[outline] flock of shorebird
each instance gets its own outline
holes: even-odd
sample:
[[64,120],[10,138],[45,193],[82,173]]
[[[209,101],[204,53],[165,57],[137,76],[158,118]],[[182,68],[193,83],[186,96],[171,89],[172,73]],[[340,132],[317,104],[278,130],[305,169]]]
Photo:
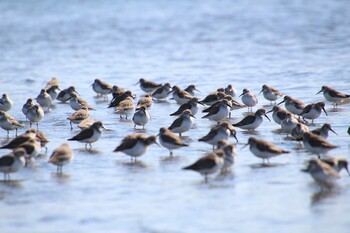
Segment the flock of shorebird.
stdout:
[[[230,171],[235,159],[236,151],[236,145],[227,141],[231,135],[238,141],[236,134],[236,127],[244,130],[253,131],[261,125],[265,116],[270,121],[267,114],[272,112],[272,118],[291,139],[302,141],[305,149],[319,157],[308,160],[304,171],[309,173],[319,183],[329,186],[335,179],[340,177],[339,173],[343,168],[349,173],[347,160],[343,158],[321,157],[321,155],[337,147],[327,141],[329,131],[336,133],[328,123],[319,128],[310,131],[308,126],[324,112],[327,116],[324,102],[320,102],[304,105],[301,101],[281,93],[277,89],[263,84],[261,92],[266,100],[271,101],[272,110],[267,112],[262,107],[254,112],[252,108],[258,104],[258,97],[248,89],[244,89],[240,96],[242,103],[236,101],[237,91],[231,84],[224,88],[220,88],[200,100],[195,96],[197,89],[195,85],[190,85],[185,89],[175,86],[171,86],[170,83],[160,84],[148,80],[142,79],[137,83],[146,94],[139,99],[136,105],[134,103],[135,95],[129,90],[95,79],[91,86],[98,96],[108,101],[108,95],[112,95],[112,99],[109,103],[108,108],[114,108],[116,113],[122,118],[127,118],[132,115],[133,126],[144,129],[151,117],[148,110],[154,102],[160,102],[169,98],[179,104],[179,109],[169,115],[177,117],[169,127],[160,127],[158,135],[134,133],[125,137],[114,151],[122,152],[131,157],[132,161],[144,154],[151,144],[159,144],[169,150],[171,157],[176,149],[190,146],[183,141],[182,134],[192,128],[195,116],[199,111],[199,105],[208,106],[201,109],[205,115],[201,117],[218,123],[199,141],[212,145],[214,151],[206,155],[184,169],[196,171],[203,175],[207,181],[208,175],[220,172],[224,173]],[[36,129],[30,128],[24,133],[17,136],[17,130],[25,126],[7,113],[14,104],[8,95],[4,93],[0,101],[0,127],[6,131],[9,139],[9,131],[16,130],[16,137],[0,148],[11,149],[12,153],[0,157],[0,172],[4,173],[4,180],[10,180],[9,174],[17,171],[38,156],[42,147],[46,146],[48,140],[42,132],[38,130],[40,121],[50,109],[54,101],[67,102],[75,112],[67,117],[73,130],[73,124],[77,124],[81,130],[77,135],[67,140],[85,143],[86,150],[92,149],[92,143],[99,140],[103,129],[107,130],[101,121],[95,121],[89,118],[89,111],[94,109],[81,97],[73,86],[63,90],[59,89],[59,81],[53,77],[34,100],[29,98],[23,106],[22,111],[30,125],[36,124]],[[270,158],[289,152],[264,139],[250,136],[246,145],[254,155],[262,159],[264,164],[268,166]],[[70,162],[73,158],[73,153],[67,141],[53,151],[48,162],[57,165],[57,172],[62,174],[62,166]],[[322,92],[326,100],[332,103],[334,108],[344,101],[349,101],[350,96],[327,86],[323,86],[317,94]],[[234,124],[230,124],[231,110],[248,107],[248,114],[240,121]],[[277,104],[277,100],[283,97],[282,101]],[[285,109],[279,107],[284,102]]]

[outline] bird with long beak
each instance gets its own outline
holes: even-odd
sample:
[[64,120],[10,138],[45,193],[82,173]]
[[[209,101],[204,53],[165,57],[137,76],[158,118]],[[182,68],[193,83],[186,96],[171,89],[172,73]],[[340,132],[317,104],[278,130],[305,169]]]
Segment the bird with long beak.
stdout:
[[142,78],[134,85],[140,84],[140,88],[145,92],[147,93],[154,92],[157,88],[163,86],[160,84],[156,83],[152,81],[147,80],[143,78]]
[[189,101],[188,102],[181,105],[178,109],[178,110],[171,114],[169,115],[172,116],[181,115],[183,111],[185,111],[187,109],[191,110],[192,114],[195,115],[197,114],[198,110],[198,104],[203,105],[201,102],[200,104],[198,98],[194,97]]
[[320,154],[322,154],[326,153],[330,150],[331,150],[338,147],[337,146],[330,143],[324,138],[318,135],[314,134],[310,132],[306,132],[303,136],[303,142],[305,149],[312,153],[317,154],[320,159]]
[[258,102],[258,100],[256,96],[253,92],[246,88],[244,88],[242,94],[238,97],[241,97],[243,104],[248,107],[248,111],[252,111],[252,109]]
[[305,120],[306,119],[311,119],[313,124],[314,119],[318,118],[323,110],[326,115],[328,116],[328,115],[324,107],[325,107],[325,103],[323,102],[318,102],[314,104],[311,104],[307,105],[299,115]]
[[159,136],[159,141],[162,146],[168,149],[170,153],[170,157],[174,156],[173,155],[173,151],[174,149],[178,149],[182,147],[187,147],[188,145],[181,140],[181,138],[174,133],[169,130],[169,129],[162,127],[161,129],[160,127],[159,134],[156,136]]
[[44,111],[39,104],[35,104],[35,105],[28,109],[26,116],[30,123],[30,127],[32,127],[32,123],[36,123],[38,130],[39,123],[44,116],[45,115]]
[[333,167],[336,171],[340,172],[343,169],[345,169],[350,177],[350,173],[348,167],[348,163],[347,159],[343,158],[335,158],[329,157],[327,158],[320,159],[324,162],[328,164]]
[[5,93],[2,96],[1,100],[0,98],[0,110],[5,112],[9,111],[12,107],[13,106],[13,102],[10,98],[7,93]]
[[233,126],[238,127],[242,129],[250,130],[254,130],[260,126],[263,121],[262,115],[263,116],[264,116],[270,121],[271,121],[267,115],[265,109],[258,109],[255,113],[254,115],[249,115],[247,116],[237,123],[233,124]]
[[183,90],[189,93],[190,95],[195,96],[195,91],[200,92],[196,87],[194,84],[191,84],[189,85]]
[[334,134],[338,135],[332,128],[330,124],[326,123],[320,128],[317,128],[311,131],[311,132],[320,136],[326,139],[328,138],[329,131],[333,132]]
[[83,130],[75,136],[67,140],[72,141],[76,141],[80,142],[85,143],[85,149],[87,149],[87,145],[91,146],[90,147],[90,149],[92,149],[92,145],[91,144],[97,141],[100,137],[102,133],[102,129],[106,129],[103,125],[101,121],[98,121],[94,123],[88,128]]
[[273,106],[272,110],[268,111],[267,114],[271,112],[273,112],[272,117],[274,121],[278,124],[282,124],[280,123],[286,118],[288,111],[285,110],[278,106]]
[[100,80],[101,79],[95,79],[93,84],[91,84],[92,88],[97,94],[97,95],[101,95],[105,98],[107,98],[107,95],[113,92],[113,86],[105,82]]
[[67,143],[64,143],[53,151],[48,162],[53,164],[57,166],[57,173],[62,173],[62,167],[70,162],[73,158],[74,157],[72,149],[70,147],[69,143],[65,142]]
[[185,103],[186,103],[191,100],[194,96],[193,96],[187,92],[183,90],[179,87],[177,86],[173,86],[172,90],[168,93],[173,93],[173,98],[176,102],[176,103],[181,105]]
[[272,105],[273,100],[274,101],[276,105],[276,103],[275,101],[282,96],[284,95],[278,91],[278,90],[271,86],[267,85],[263,85],[262,88],[262,89],[259,94],[263,93],[264,98],[270,101]]
[[312,159],[308,161],[307,162],[307,166],[306,168],[301,170],[302,171],[310,174],[314,180],[320,184],[330,188],[333,186],[335,180],[340,178],[340,176],[338,172],[332,166],[325,162],[319,159]]
[[4,173],[4,181],[10,181],[10,173],[12,173],[16,172],[25,166],[25,159],[26,153],[25,149],[24,149],[20,147],[20,148],[15,149],[13,152],[7,155],[0,157],[0,172]]
[[305,107],[304,103],[296,99],[289,96],[284,96],[284,100],[277,104],[278,105],[285,103],[285,107],[290,113],[298,115],[302,112]]
[[121,143],[114,151],[115,152],[122,152],[130,156],[132,161],[136,161],[136,158],[141,156],[142,155],[146,152],[148,147],[152,144],[157,144],[159,147],[159,145],[156,141],[156,136],[152,135],[147,135],[135,133],[130,135],[129,135],[124,138]]
[[170,83],[165,83],[165,84],[157,88],[152,94],[153,98],[157,99],[159,102],[159,100],[166,99],[171,92],[171,87]]
[[187,131],[192,128],[194,122],[193,118],[195,118],[190,109],[187,109],[182,112],[182,114],[176,119],[175,119],[168,129],[172,131],[174,133],[179,133],[179,136],[181,136],[181,134]]
[[338,104],[350,98],[350,96],[349,94],[345,94],[335,89],[328,86],[322,86],[321,90],[316,94],[318,94],[322,92],[326,100],[327,100],[333,104],[334,108],[336,108]]
[[212,121],[215,121],[219,123],[221,121],[227,118],[230,112],[231,107],[232,107],[228,100],[224,99],[222,100],[220,100],[220,102],[212,107],[207,115],[206,115],[201,118],[206,118]]

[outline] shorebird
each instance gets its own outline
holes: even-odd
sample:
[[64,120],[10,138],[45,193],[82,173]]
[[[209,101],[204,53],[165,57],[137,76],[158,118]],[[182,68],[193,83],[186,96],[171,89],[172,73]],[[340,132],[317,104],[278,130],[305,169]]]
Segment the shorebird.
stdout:
[[38,130],[39,121],[43,118],[45,114],[44,115],[44,110],[42,109],[40,105],[36,104],[35,105],[28,109],[27,112],[26,116],[30,123],[30,127],[32,127],[32,123],[36,123]]
[[288,113],[287,113],[285,118],[281,123],[281,128],[287,135],[287,136],[292,133],[292,130],[296,127],[299,122],[292,114]]
[[252,111],[252,109],[258,102],[258,100],[255,94],[248,89],[246,87],[244,90],[243,88],[243,93],[238,97],[241,97],[243,104],[248,107],[248,111]]
[[322,154],[326,153],[330,150],[335,148],[338,147],[328,142],[327,140],[320,136],[309,132],[305,132],[303,136],[303,142],[305,149],[312,153],[317,154],[319,158],[321,153]]
[[328,115],[324,107],[325,107],[325,103],[323,102],[317,102],[319,103],[311,104],[307,105],[299,115],[305,120],[306,119],[311,119],[313,124],[314,119],[318,118],[323,110],[326,115],[328,116]]
[[232,87],[234,86],[230,84],[224,89],[225,94],[232,96],[233,98],[237,95],[237,91],[236,88]]
[[338,135],[331,127],[331,125],[327,123],[326,123],[320,128],[318,128],[311,131],[311,132],[320,136],[326,139],[328,138],[328,134],[330,130],[331,131],[335,134]]
[[115,107],[115,113],[119,114],[121,119],[123,119],[122,115],[125,115],[126,119],[128,119],[128,115],[132,114],[134,110],[135,106],[133,102],[133,98],[129,96],[128,97],[119,103],[118,106]]
[[260,139],[253,137],[248,138],[248,142],[244,147],[249,145],[250,146],[250,150],[256,157],[261,158],[263,159],[263,163],[264,163],[266,159],[269,164],[269,158],[278,156],[279,155],[287,153],[291,153],[278,147],[274,144],[268,141],[261,139]]
[[152,106],[153,103],[152,94],[150,93],[145,94],[144,96],[140,98],[137,104],[136,110],[138,110],[141,106],[145,106],[147,110],[148,109]]
[[26,158],[27,161],[33,158],[36,158],[39,154],[41,150],[41,145],[40,141],[37,137],[33,138],[35,139],[31,138],[27,141],[19,145],[17,148],[20,147],[24,148],[26,152],[27,155]]
[[219,123],[222,120],[226,119],[228,116],[230,112],[231,106],[229,102],[229,101],[225,100],[222,100],[216,105],[211,108],[209,113],[201,118],[206,118],[212,121],[215,121]]
[[345,169],[349,175],[350,177],[350,173],[348,167],[348,161],[344,158],[335,158],[330,157],[326,158],[320,159],[324,162],[328,164],[332,167],[338,172],[339,172],[343,169]]
[[291,136],[297,140],[302,140],[303,136],[304,133],[309,132],[309,127],[306,125],[301,123],[297,123],[297,124],[293,130],[292,129]]
[[46,146],[49,141],[47,137],[44,134],[44,133],[39,130],[33,129],[35,128],[31,128],[27,130],[24,134],[31,134],[29,133],[35,134],[35,137],[39,140],[41,148],[46,148],[46,152],[47,152],[47,148]]
[[173,155],[173,150],[176,149],[183,147],[187,147],[188,145],[183,142],[180,138],[179,136],[169,130],[169,129],[162,127],[161,129],[160,127],[159,134],[156,136],[159,136],[159,141],[162,146],[168,149],[170,153],[170,157],[174,156]]
[[132,92],[130,91],[126,91],[120,95],[117,96],[113,99],[112,100],[109,105],[108,108],[115,107],[117,107],[120,103],[121,102],[127,98],[128,97],[134,98]]
[[192,114],[192,115],[196,115],[198,111],[198,104],[199,104],[203,105],[200,103],[199,102],[198,98],[194,97],[189,101],[188,102],[181,105],[178,109],[178,110],[171,114],[170,115],[170,116],[174,116],[182,114],[183,111],[187,109],[191,110]]
[[149,113],[146,107],[145,106],[141,106],[134,114],[132,118],[132,119],[134,123],[134,129],[135,129],[137,125],[142,126],[143,129],[145,129],[145,126],[150,119],[151,118]]
[[174,133],[179,133],[179,135],[180,137],[182,133],[188,131],[193,125],[193,118],[196,118],[192,114],[191,110],[187,109],[182,112],[182,114],[176,119],[175,119],[168,129],[172,131]]
[[67,140],[72,141],[78,141],[84,143],[85,143],[85,149],[87,149],[87,145],[91,146],[90,147],[90,149],[92,149],[92,145],[91,144],[97,141],[100,137],[102,133],[102,129],[105,129],[101,121],[98,121],[94,123],[88,128],[83,130],[75,136]]
[[62,167],[70,162],[73,158],[74,157],[72,149],[70,147],[69,143],[65,142],[67,143],[64,143],[53,151],[48,162],[53,164],[56,165],[57,165],[57,173],[62,173]]
[[76,111],[83,108],[84,107],[88,109],[89,110],[96,110],[90,106],[85,100],[80,97],[75,93],[72,93],[70,98],[69,101],[71,108]]
[[349,99],[350,95],[342,93],[343,92],[338,91],[333,88],[326,86],[322,86],[321,90],[316,94],[318,94],[322,92],[326,100],[327,100],[330,102],[332,102],[333,106],[336,108],[338,104],[342,102],[347,99]]
[[33,99],[29,98],[23,106],[22,109],[23,114],[26,116],[28,109],[32,107],[32,105],[33,107],[35,103]]
[[51,96],[47,93],[45,89],[41,89],[41,90],[38,96],[35,98],[38,103],[43,109],[46,108],[49,112],[50,110],[50,106],[52,105],[52,101]]
[[66,118],[70,121],[71,131],[73,128],[72,123],[77,124],[78,124],[82,121],[89,118],[89,113],[88,109],[84,106],[83,108],[76,111]]
[[258,109],[255,113],[254,115],[249,115],[244,118],[239,122],[235,124],[232,125],[238,127],[240,127],[238,128],[249,130],[254,130],[260,126],[263,121],[262,115],[263,116],[264,116],[270,121],[271,121],[267,115],[266,114],[265,109]]
[[25,163],[25,158],[24,158],[26,154],[25,150],[22,148],[18,148],[11,153],[7,155],[2,156],[0,159],[0,172],[4,173],[4,180],[10,180],[10,173],[12,173],[16,172],[22,168],[24,167]]
[[232,144],[226,143],[228,144],[222,143],[224,141],[219,141],[218,144],[218,149],[222,149],[225,152],[224,161],[223,167],[221,169],[221,173],[227,173],[231,171],[231,168],[234,163],[234,158],[236,154],[236,148],[234,144]]
[[279,105],[283,103],[285,103],[285,108],[290,112],[293,114],[300,115],[300,114],[303,110],[305,107],[305,105],[300,101],[289,96],[284,96],[284,100],[277,104]]
[[12,130],[16,130],[16,137],[17,135],[17,130],[18,128],[22,128],[25,126],[21,124],[16,120],[16,119],[5,112],[0,110],[0,127],[5,130],[7,131],[7,138],[9,138],[9,131]]
[[211,105],[224,98],[225,97],[225,93],[216,91],[214,92],[209,94],[202,100],[198,102],[205,105]]
[[101,95],[105,98],[108,96],[106,95],[112,93],[113,89],[113,86],[105,82],[100,80],[101,79],[95,79],[93,84],[91,85],[93,90],[99,95]]
[[115,152],[122,152],[132,157],[130,159],[136,161],[136,158],[144,154],[147,150],[148,146],[149,146],[154,143],[158,144],[156,141],[156,137],[152,135],[146,135],[134,133],[134,134],[129,135],[124,138],[121,143],[114,151]]
[[96,120],[91,119],[87,118],[89,119],[86,119],[82,121],[78,124],[78,128],[80,128],[82,130],[89,128],[92,124],[96,122]]
[[272,104],[273,100],[274,102],[279,98],[284,95],[281,93],[276,89],[275,88],[268,85],[263,85],[262,88],[261,92],[259,94],[262,92],[265,99],[269,100]]
[[201,92],[196,88],[197,87],[193,84],[191,84],[189,85],[183,90],[189,93],[190,95],[195,96],[195,91]]
[[326,163],[319,159],[312,159],[307,162],[307,167],[306,169],[302,169],[301,171],[309,173],[315,181],[323,185],[325,185],[329,187],[332,187],[334,181],[340,177],[339,173],[331,166],[327,163]]
[[267,113],[273,112],[272,117],[274,121],[278,124],[282,124],[280,123],[285,119],[288,112],[289,111],[287,111],[283,109],[278,106],[273,106],[272,110],[268,111]]
[[57,99],[59,101],[63,103],[64,103],[70,99],[72,93],[79,94],[76,91],[76,90],[74,86],[72,86],[68,87],[69,88],[63,90],[58,94]]
[[157,88],[152,94],[153,98],[157,99],[158,101],[162,99],[166,99],[171,92],[171,87],[170,83],[165,83],[165,84]]
[[24,133],[19,135],[13,139],[7,144],[1,147],[0,148],[1,149],[14,149],[18,147],[22,144],[32,139],[34,140],[36,138],[36,134],[33,132],[28,130]]
[[191,165],[183,168],[185,170],[191,170],[195,171],[199,173],[205,177],[205,182],[209,181],[208,180],[208,175],[213,174],[219,171],[220,171],[224,164],[225,151],[221,150],[217,150],[201,158]]
[[9,111],[12,107],[13,106],[13,102],[9,97],[7,93],[5,93],[2,96],[1,100],[0,98],[0,110],[5,112]]
[[179,87],[177,86],[173,86],[172,91],[171,89],[170,93],[173,93],[173,98],[177,103],[178,104],[182,105],[182,104],[186,103],[191,100],[194,96],[193,96],[187,92],[183,90]]
[[146,80],[142,78],[135,84],[140,84],[140,87],[144,92],[149,93],[155,91],[155,89],[162,86],[161,84],[156,83],[152,81]]
[[60,85],[58,79],[56,77],[52,77],[52,79],[48,82],[47,83],[45,87],[46,90],[50,89],[52,86],[56,86],[59,87]]
[[46,91],[50,96],[52,101],[56,100],[57,97],[60,91],[59,86],[55,85],[54,85],[49,88],[44,90],[46,90]]
[[123,94],[124,92],[125,94],[125,90],[122,88],[118,86],[114,85],[112,88],[112,101],[117,97]]
[[227,122],[222,122],[221,124],[216,126],[212,128],[211,129],[208,134],[198,140],[204,142],[205,142],[213,146],[213,151],[215,150],[215,146],[217,145],[219,141],[226,140],[228,140],[229,136],[232,135],[234,136],[237,142],[238,142],[238,140],[236,136],[236,131],[234,127],[230,124]]

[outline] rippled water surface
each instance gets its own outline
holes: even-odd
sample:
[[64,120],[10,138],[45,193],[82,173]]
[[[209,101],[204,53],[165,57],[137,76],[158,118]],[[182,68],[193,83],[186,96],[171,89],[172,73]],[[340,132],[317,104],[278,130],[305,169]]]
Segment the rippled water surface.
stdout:
[[[263,84],[270,84],[284,93],[309,103],[322,100],[323,95],[315,95],[322,85],[329,85],[345,92],[350,93],[350,1],[286,1],[282,0],[246,1],[9,1],[0,1],[0,93],[8,92],[15,104],[9,113],[20,120],[26,120],[20,110],[28,97],[34,98],[53,76],[59,77],[62,89],[75,84],[80,95],[98,110],[91,112],[91,118],[102,120],[111,131],[105,132],[90,152],[84,151],[84,144],[71,142],[75,157],[74,161],[63,169],[64,176],[55,175],[56,168],[47,162],[48,156],[37,160],[34,168],[25,168],[11,177],[16,181],[9,183],[0,182],[0,232],[246,232],[260,232],[265,229],[270,232],[348,232],[350,226],[349,213],[350,179],[344,174],[336,189],[329,192],[321,192],[308,175],[300,172],[305,160],[314,157],[275,131],[280,127],[266,119],[256,132],[256,136],[272,141],[292,153],[271,159],[272,167],[260,167],[261,160],[253,156],[248,148],[240,149],[251,135],[238,129],[237,157],[232,174],[224,177],[212,177],[207,185],[197,173],[180,170],[211,150],[211,145],[196,141],[208,132],[213,123],[201,118],[201,112],[197,116],[195,127],[184,135],[188,136],[189,148],[175,150],[175,159],[169,159],[167,150],[153,145],[137,164],[130,165],[130,159],[123,154],[112,152],[125,135],[135,132],[131,121],[121,121],[112,109],[107,109],[107,103],[96,99],[90,86],[97,76],[105,81],[131,90],[138,96],[143,94],[136,82],[141,76],[161,83],[169,82],[184,87],[192,83],[197,85],[199,98],[231,82],[240,93],[246,87],[258,94]],[[55,108],[40,122],[40,128],[50,140],[48,153],[80,131],[76,128],[70,131],[67,116],[73,112],[69,105],[56,103]],[[329,141],[339,146],[328,155],[350,158],[350,137],[345,133],[349,124],[350,104],[341,105],[337,111],[333,111],[327,102],[328,117],[322,114],[312,129],[328,121],[339,135],[330,134]],[[146,128],[147,134],[157,134],[160,127],[168,127],[174,119],[168,115],[179,107],[173,101],[155,103],[150,111],[152,118]],[[231,122],[238,122],[247,109],[233,111]],[[260,94],[258,107],[271,108]],[[0,144],[6,143],[6,131],[0,130]]]

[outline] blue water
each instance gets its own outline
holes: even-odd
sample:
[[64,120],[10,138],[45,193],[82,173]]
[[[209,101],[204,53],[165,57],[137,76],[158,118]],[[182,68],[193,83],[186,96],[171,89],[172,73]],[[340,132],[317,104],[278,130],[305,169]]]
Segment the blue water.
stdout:
[[[322,95],[315,95],[324,84],[345,92],[350,93],[350,2],[345,0],[292,1],[276,0],[252,1],[69,1],[0,1],[0,93],[8,92],[15,104],[9,113],[18,119],[24,120],[21,108],[27,98],[36,97],[52,76],[58,77],[62,88],[75,85],[80,95],[98,110],[91,113],[91,118],[102,120],[112,131],[104,132],[91,153],[85,152],[83,143],[71,142],[76,159],[64,169],[64,177],[57,176],[55,167],[47,163],[48,156],[38,160],[34,168],[26,168],[11,177],[17,181],[11,184],[0,183],[0,232],[201,232],[260,232],[265,229],[271,232],[348,232],[350,227],[349,212],[350,179],[344,174],[336,189],[330,192],[321,192],[308,175],[300,172],[305,160],[313,156],[302,150],[296,150],[296,143],[284,139],[284,135],[274,133],[279,126],[264,120],[256,134],[293,152],[270,160],[279,166],[268,168],[256,168],[261,161],[250,153],[248,148],[240,149],[251,135],[238,129],[238,153],[232,176],[213,178],[206,185],[198,174],[180,170],[211,150],[211,146],[196,141],[208,132],[213,123],[197,116],[195,128],[188,132],[190,148],[175,150],[175,159],[169,161],[167,149],[152,146],[140,160],[139,166],[130,166],[128,156],[111,152],[126,134],[134,133],[132,122],[120,121],[118,116],[102,102],[95,98],[90,86],[95,78],[132,90],[138,96],[144,93],[134,84],[142,77],[162,83],[168,82],[184,87],[192,83],[197,85],[200,97],[230,83],[240,92],[246,87],[258,94],[263,84],[270,84],[284,93],[308,103],[323,100]],[[328,116],[322,114],[312,129],[328,121],[339,135],[330,135],[329,141],[339,146],[328,155],[350,158],[350,138],[346,132],[349,122],[349,104],[341,105],[338,111],[331,111],[331,105],[327,103]],[[80,131],[70,131],[66,117],[73,112],[69,105],[58,104],[40,123],[40,127],[50,140],[48,153]],[[145,133],[157,134],[160,126],[169,126],[174,119],[167,115],[179,107],[170,99],[166,104],[155,103],[150,111],[152,118]],[[239,121],[246,109],[234,111],[232,122]],[[258,108],[269,104],[260,94]],[[6,131],[0,131],[0,143],[6,143]]]

